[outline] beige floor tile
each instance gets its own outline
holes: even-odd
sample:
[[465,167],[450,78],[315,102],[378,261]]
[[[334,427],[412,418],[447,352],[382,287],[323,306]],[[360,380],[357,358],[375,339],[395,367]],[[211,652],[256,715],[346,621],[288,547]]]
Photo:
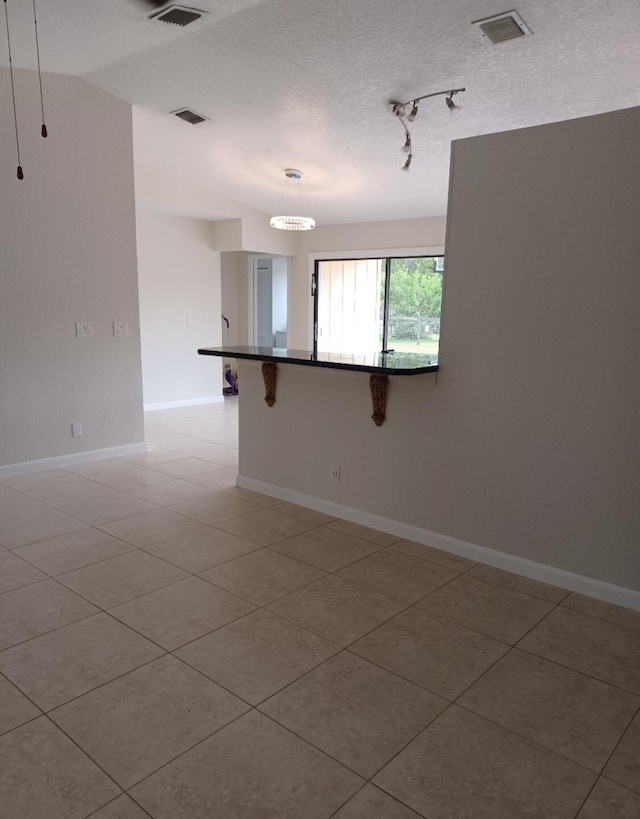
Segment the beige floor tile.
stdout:
[[635,718],[606,767],[604,772],[607,777],[628,788],[640,793],[640,714]]
[[472,561],[427,545],[407,540],[401,540],[392,544],[391,548],[414,557],[425,560],[455,571],[464,572],[477,564]]
[[353,797],[334,815],[331,819],[421,819],[416,813],[371,784],[368,784]]
[[365,778],[369,778],[396,754],[447,706],[447,702],[354,655],[343,652],[319,666],[261,705],[260,710]]
[[272,695],[337,652],[337,646],[264,610],[259,610],[220,629],[177,651],[176,655],[249,703],[255,705]]
[[91,479],[110,487],[120,492],[127,492],[143,487],[157,484],[169,480],[169,476],[160,471],[124,462],[120,463],[91,477]]
[[275,498],[269,498],[266,504],[279,511],[284,512],[293,516],[309,520],[319,525],[324,525],[336,520],[335,517],[324,513],[285,501],[280,501]]
[[73,480],[25,490],[28,495],[45,503],[50,506],[60,508],[75,501],[89,500],[114,494],[115,490],[101,484],[75,475]]
[[549,603],[498,585],[484,582],[468,575],[463,575],[415,604],[420,608],[460,624],[507,643],[515,643],[553,609],[555,604]]
[[403,603],[335,576],[328,576],[269,605],[271,611],[343,647],[348,645],[395,615],[405,607]]
[[326,819],[364,784],[358,776],[257,712],[251,712],[206,740],[133,789],[132,796],[156,819],[211,819],[218,816],[225,819],[247,819],[251,817],[294,817],[302,819]]
[[254,610],[253,605],[199,578],[190,577],[184,580],[130,601],[111,610],[111,614],[169,651],[194,640]]
[[258,605],[266,605],[324,576],[320,570],[268,549],[260,549],[201,573],[202,577],[217,585]]
[[18,556],[8,551],[3,551],[0,555],[0,593],[42,580],[48,576]]
[[193,482],[181,479],[176,479],[134,490],[130,494],[134,497],[161,507],[171,506],[179,503],[204,497],[211,494],[211,490]]
[[[155,468],[160,464],[164,464],[183,459],[183,455],[167,449],[157,448],[149,448],[148,452],[134,454],[120,457],[122,461],[150,468]],[[145,427],[148,421],[145,418]]]
[[248,707],[234,696],[172,656],[167,655],[121,677],[51,712],[50,717],[123,787],[127,789],[244,712]]
[[217,527],[263,546],[268,546],[280,541],[316,527],[315,523],[268,508],[262,508],[257,511],[229,520],[218,523]]
[[459,572],[395,551],[391,548],[380,552],[347,567],[338,573],[341,577],[388,595],[408,603],[413,603],[457,577]]
[[478,564],[469,571],[469,575],[485,581],[495,583],[515,591],[553,603],[559,603],[569,594],[568,590],[536,581],[516,574],[485,565]]
[[179,536],[174,536],[145,547],[145,551],[193,573],[198,573],[233,559],[260,549],[259,545],[235,536],[205,524],[201,524],[199,528],[187,532]]
[[63,512],[87,523],[95,526],[157,510],[158,506],[129,495],[111,490],[111,494],[106,496],[84,499],[65,504],[60,508]]
[[47,711],[149,661],[164,653],[158,647],[107,615],[100,613],[0,652],[0,670],[43,710]]
[[118,458],[111,458],[71,465],[66,468],[67,472],[72,473],[72,477],[85,477],[91,480],[96,480],[98,476],[112,473],[114,469],[121,468],[127,465],[127,462]]
[[132,551],[135,547],[104,532],[95,528],[86,528],[69,534],[25,546],[15,550],[15,553],[43,571],[54,576]]
[[381,547],[387,547],[401,539],[397,536],[388,534],[384,532],[348,521],[338,519],[329,524],[330,527],[347,534],[367,540],[376,544]]
[[531,652],[640,695],[640,632],[564,608],[558,607],[520,642],[519,647]]
[[458,700],[459,704],[511,730],[599,773],[640,705],[640,698],[571,670],[515,649],[502,658],[490,669]]
[[640,795],[621,787],[605,778],[601,777],[596,784],[576,819],[637,819],[640,814]]
[[70,471],[63,469],[52,469],[33,472],[0,479],[0,483],[14,490],[25,492],[32,490],[45,488],[51,486],[55,486],[76,480],[77,476]]
[[14,686],[4,677],[0,675],[0,735],[5,733],[41,715],[41,711]]
[[195,529],[200,529],[200,524],[191,518],[180,515],[167,509],[159,509],[101,525],[101,529],[136,546],[144,548],[173,536],[180,536]]
[[131,799],[126,795],[122,795],[97,812],[91,815],[90,819],[149,819],[148,814],[144,811]]
[[0,533],[4,530],[11,531],[29,523],[31,519],[44,514],[53,512],[52,508],[41,502],[21,493],[8,490],[9,494],[5,493],[0,498]]
[[46,580],[0,594],[0,649],[6,648],[97,613],[96,607],[53,580]]
[[619,606],[583,595],[574,592],[570,594],[562,601],[562,605],[577,611],[620,625],[640,630],[640,611],[636,611],[632,609]]
[[44,716],[0,737],[0,816],[10,819],[83,819],[119,794],[121,790],[67,737]]
[[[87,524],[43,504],[43,508],[35,512],[30,512],[9,524],[0,524],[0,544],[7,549],[12,549],[35,542],[72,532],[86,527]],[[40,503],[35,500],[31,503]]]
[[322,526],[273,544],[272,548],[277,551],[326,571],[335,571],[375,552],[381,548],[379,545],[325,526]]
[[183,454],[181,460],[175,460],[167,463],[155,465],[154,468],[168,476],[176,478],[185,478],[205,474],[212,470],[212,462],[194,457],[187,457]]
[[171,510],[207,524],[214,524],[254,512],[263,508],[254,502],[245,499],[238,495],[235,489],[228,489],[214,494],[209,493],[205,498],[192,500],[173,505]]
[[501,656],[508,650],[507,646],[475,632],[411,607],[349,647],[351,651],[449,700],[454,700]]
[[547,819],[568,819],[575,815],[595,781],[595,775],[583,768],[469,712],[452,705],[375,777],[374,783],[429,819],[470,816],[474,819],[514,819],[518,817],[543,817]]
[[186,573],[178,568],[143,552],[136,550],[129,553],[58,576],[58,581],[104,609],[110,608],[186,578]]
[[[238,471],[237,467],[227,468],[218,468],[212,471],[188,477],[190,480],[209,488],[214,491],[235,487]],[[214,465],[210,464],[210,467]]]

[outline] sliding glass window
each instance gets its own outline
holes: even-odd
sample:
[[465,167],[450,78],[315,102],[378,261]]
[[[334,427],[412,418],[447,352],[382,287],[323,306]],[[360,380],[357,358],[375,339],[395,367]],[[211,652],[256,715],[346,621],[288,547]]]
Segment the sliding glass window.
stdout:
[[314,276],[314,352],[320,352],[364,355],[380,351],[415,352],[430,355],[436,364],[438,359],[444,266],[444,256],[422,256],[401,258],[390,257],[365,259],[316,261]]

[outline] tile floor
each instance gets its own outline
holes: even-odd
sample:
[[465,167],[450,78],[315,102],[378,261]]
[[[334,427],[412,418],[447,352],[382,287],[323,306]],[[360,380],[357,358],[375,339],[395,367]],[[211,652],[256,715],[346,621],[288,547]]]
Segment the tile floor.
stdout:
[[636,819],[640,814],[640,613],[618,608],[235,487],[237,467],[237,408],[233,399],[224,404],[152,413],[147,418],[149,453],[0,480],[0,816],[10,819],[237,819],[413,819],[506,818]]

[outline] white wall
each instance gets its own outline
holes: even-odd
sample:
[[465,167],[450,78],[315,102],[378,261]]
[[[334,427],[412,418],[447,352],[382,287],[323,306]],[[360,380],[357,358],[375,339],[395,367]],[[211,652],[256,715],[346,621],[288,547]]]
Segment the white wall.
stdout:
[[[49,138],[40,138],[40,105],[37,74],[29,71],[15,71],[24,181],[16,180],[15,140],[8,69],[0,69],[0,261],[0,464],[5,465],[144,441],[143,429],[137,284],[131,110],[130,105],[76,78],[45,73],[43,80]],[[75,321],[92,321],[94,337],[78,340],[75,336]],[[113,338],[112,321],[128,321],[129,337]],[[83,437],[71,438],[71,422],[82,422]]]
[[222,336],[220,253],[212,249],[211,222],[139,209],[137,214],[138,260],[144,401],[146,409],[160,405],[195,402],[219,398],[222,393],[222,379],[219,359],[197,355],[197,348],[220,345]]
[[[242,367],[240,472],[243,477],[283,487],[514,556],[629,589],[640,590],[640,424],[640,348],[638,310],[640,303],[640,156],[637,150],[640,107],[602,116],[464,140],[453,144],[451,191],[446,253],[447,265],[438,379],[431,375],[391,378],[386,422],[379,429],[373,426],[366,375],[279,366],[276,406],[267,409],[257,366]],[[328,480],[331,463],[342,464],[341,484]]]

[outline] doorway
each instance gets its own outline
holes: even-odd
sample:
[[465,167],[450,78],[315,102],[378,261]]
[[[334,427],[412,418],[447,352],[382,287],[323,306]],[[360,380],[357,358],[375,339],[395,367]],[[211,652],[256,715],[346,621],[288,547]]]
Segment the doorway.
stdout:
[[253,291],[254,317],[253,326],[254,342],[256,346],[287,348],[288,261],[287,257],[258,257],[253,259]]

